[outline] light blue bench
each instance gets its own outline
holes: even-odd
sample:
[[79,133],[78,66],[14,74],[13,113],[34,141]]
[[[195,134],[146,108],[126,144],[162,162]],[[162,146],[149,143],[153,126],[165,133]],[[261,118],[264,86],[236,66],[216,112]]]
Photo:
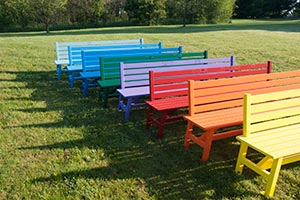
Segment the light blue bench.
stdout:
[[104,46],[119,45],[142,44],[144,43],[142,38],[138,39],[128,40],[121,40],[101,41],[94,41],[74,42],[56,42],[55,44],[56,58],[54,62],[56,65],[56,74],[59,81],[61,78],[61,73],[65,72],[67,71],[65,67],[69,64],[68,46]]
[[88,94],[88,88],[91,87],[98,87],[99,85],[97,81],[99,80],[102,75],[100,69],[100,57],[107,56],[105,57],[124,56],[132,56],[137,55],[141,56],[144,55],[167,54],[182,53],[182,47],[170,48],[161,48],[161,46],[158,48],[148,48],[138,49],[120,50],[116,50],[107,52],[99,51],[91,51],[93,50],[86,51],[82,51],[82,72],[80,72],[80,77],[79,75],[78,79],[82,79],[82,86],[85,98]]
[[[69,74],[68,80],[70,87],[74,87],[74,80],[79,79],[81,79],[78,74],[84,70],[82,64],[82,51],[93,51],[98,52],[99,56],[108,55],[112,55],[120,53],[118,52],[123,52],[127,50],[142,49],[160,49],[162,48],[162,44],[160,41],[159,43],[141,44],[120,45],[102,46],[82,46],[78,47],[68,46],[69,61],[69,65],[66,67]],[[99,62],[99,58],[98,56],[98,61],[96,62]]]
[[116,90],[120,93],[118,107],[118,111],[125,111],[125,120],[129,120],[131,108],[138,107],[142,107],[146,105],[145,101],[141,101],[150,94],[149,84],[149,70],[157,72],[179,70],[183,70],[205,68],[219,67],[226,66],[230,66],[234,65],[234,56],[230,57],[222,58],[213,58],[190,60],[183,60],[171,61],[155,62],[133,63],[120,63],[121,81],[121,89]]

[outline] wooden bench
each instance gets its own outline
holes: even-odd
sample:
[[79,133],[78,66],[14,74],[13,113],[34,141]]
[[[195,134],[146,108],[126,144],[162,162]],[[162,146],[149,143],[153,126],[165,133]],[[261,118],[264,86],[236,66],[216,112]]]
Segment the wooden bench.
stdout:
[[147,101],[148,107],[149,108],[147,116],[146,128],[148,129],[151,124],[158,125],[158,132],[157,137],[160,138],[163,136],[163,132],[166,122],[171,121],[182,119],[182,114],[178,115],[179,114],[174,115],[175,111],[180,110],[178,109],[188,108],[188,80],[207,80],[221,78],[229,78],[233,77],[257,74],[268,73],[271,71],[271,62],[267,63],[245,65],[220,67],[219,64],[216,66],[210,65],[202,66],[202,68],[191,70],[182,70],[162,72],[158,72],[150,71],[150,101]]
[[[184,145],[187,149],[189,146],[191,141],[203,148],[202,159],[204,161],[208,159],[212,143],[212,141],[238,135],[242,133],[242,130],[238,127],[242,125],[243,119],[243,93],[257,94],[300,88],[300,71],[290,71],[288,72],[282,72],[247,76],[205,81],[189,81],[189,115],[183,117],[188,121],[185,137]],[[203,133],[196,131],[193,134],[193,127],[196,126],[203,130]]]
[[169,48],[151,48],[133,49],[105,51],[106,52],[95,50],[97,51],[82,51],[82,72],[80,72],[80,76],[76,79],[81,79],[82,81],[82,86],[84,93],[85,98],[88,94],[88,88],[90,87],[94,87],[99,86],[98,81],[102,75],[100,69],[100,57],[105,56],[126,56],[131,55],[129,56],[137,55],[135,56],[142,55],[167,54],[182,53],[182,48],[180,45],[179,47]]
[[[273,196],[276,184],[279,174],[282,165],[298,161],[300,161],[300,89],[295,89],[256,95],[244,94],[243,135],[236,138],[241,142],[241,144],[235,170],[239,174],[241,174],[244,166],[246,166],[265,178],[267,182],[265,190],[261,193],[267,196]],[[248,148],[253,149],[264,157],[258,161],[247,157]]]
[[64,67],[69,64],[68,47],[69,46],[103,46],[114,45],[118,45],[127,44],[125,45],[134,44],[142,44],[144,43],[142,38],[138,39],[130,40],[122,40],[102,41],[94,41],[74,42],[56,42],[55,44],[56,58],[54,62],[55,62],[56,66],[56,74],[59,81],[61,78],[61,73],[66,72],[68,71],[64,68]]
[[98,82],[100,86],[100,97],[104,102],[104,107],[107,107],[107,101],[109,97],[119,95],[119,94],[115,92],[118,87],[119,89],[121,84],[120,79],[120,62],[128,63],[132,63],[152,61],[163,61],[174,60],[197,59],[203,59],[208,57],[208,52],[206,51],[200,52],[182,53],[182,49],[180,47],[179,52],[175,53],[170,52],[161,54],[137,55],[112,56],[100,57],[100,70],[101,76]]
[[[99,56],[108,55],[116,55],[123,54],[127,53],[127,50],[132,52],[138,52],[142,49],[144,51],[149,52],[159,52],[162,48],[162,44],[160,41],[159,43],[143,44],[126,44],[122,45],[100,46],[78,46],[74,47],[72,46],[68,46],[69,60],[69,65],[66,67],[69,74],[68,80],[70,87],[74,87],[74,80],[79,79],[83,79],[80,76],[80,72],[85,72],[89,70],[95,70],[99,71]],[[85,62],[93,63],[91,67],[88,67],[82,64],[82,51],[90,51],[89,58],[87,56]],[[91,76],[87,72],[86,76]],[[95,65],[95,61],[97,66],[93,67]]]
[[120,92],[118,110],[120,111],[125,110],[125,120],[129,119],[131,108],[145,106],[144,98],[149,96],[150,92],[149,85],[149,70],[158,71],[167,71],[189,69],[193,69],[213,67],[220,66],[232,66],[234,63],[234,56],[225,58],[201,59],[170,61],[156,62],[134,63],[121,63],[120,67],[121,71],[121,89],[118,89],[119,94]]

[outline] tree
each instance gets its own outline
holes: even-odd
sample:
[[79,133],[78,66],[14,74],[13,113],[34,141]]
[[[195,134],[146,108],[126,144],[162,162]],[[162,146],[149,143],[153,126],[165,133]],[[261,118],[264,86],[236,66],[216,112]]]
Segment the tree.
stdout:
[[105,8],[102,13],[101,18],[103,21],[103,22],[107,23],[107,22],[111,23],[124,20],[128,20],[128,17],[126,12],[125,11],[126,0],[105,0],[104,2],[104,6]]
[[176,3],[172,0],[167,0],[166,5],[166,9],[168,13],[168,18],[180,18],[180,20],[183,24],[184,27],[186,23],[212,23],[227,22],[231,18],[233,11],[235,0],[180,0],[176,1]]
[[235,0],[206,0],[206,6],[204,12],[205,13],[204,16],[206,20],[206,23],[210,23],[211,24],[213,23],[228,22],[232,16],[235,3]]
[[128,14],[129,20],[136,24],[141,25],[154,25],[158,24],[164,20],[166,16],[165,7],[165,0],[127,0],[126,7],[125,5],[125,10]]
[[68,0],[66,7],[67,9],[67,16],[69,16],[71,23],[80,24],[98,24],[102,12],[103,6],[103,1],[101,0]]
[[12,24],[16,25],[20,25],[23,29],[29,24],[32,19],[32,11],[30,5],[29,0],[1,0],[0,5],[0,21],[3,20],[2,22],[3,24],[12,25]]
[[31,0],[31,5],[33,12],[34,16],[34,20],[36,23],[40,23],[44,25],[45,27],[46,32],[49,33],[50,31],[50,25],[56,24],[59,21],[65,17],[63,14],[65,10],[65,6],[67,2],[67,0]]

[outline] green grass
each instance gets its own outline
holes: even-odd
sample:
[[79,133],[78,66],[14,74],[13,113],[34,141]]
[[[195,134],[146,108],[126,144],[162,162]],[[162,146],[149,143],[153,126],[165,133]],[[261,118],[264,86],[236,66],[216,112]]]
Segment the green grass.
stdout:
[[[193,143],[188,151],[183,148],[183,139],[186,125],[184,121],[167,125],[164,138],[160,140],[155,139],[156,127],[146,130],[145,125],[146,109],[133,110],[130,122],[124,122],[122,113],[117,112],[117,98],[109,101],[110,109],[101,109],[97,90],[91,90],[88,98],[84,98],[78,82],[76,87],[70,90],[65,76],[61,81],[56,81],[54,60],[55,58],[54,41],[78,41],[132,39],[143,37],[146,43],[162,41],[165,47],[183,46],[185,52],[209,50],[209,57],[222,57],[235,55],[237,64],[264,62],[272,59],[274,71],[294,70],[300,68],[299,46],[300,42],[300,20],[234,20],[232,24],[210,25],[189,25],[185,28],[177,26],[104,28],[53,32],[48,35],[42,32],[24,33],[0,33],[0,182],[0,199],[266,199],[258,193],[266,187],[264,179],[246,168],[242,176],[235,175],[234,168],[239,146],[234,138],[214,142],[209,161],[200,163],[201,149]],[[274,199],[299,199],[300,173],[299,162],[282,167],[277,185]]]

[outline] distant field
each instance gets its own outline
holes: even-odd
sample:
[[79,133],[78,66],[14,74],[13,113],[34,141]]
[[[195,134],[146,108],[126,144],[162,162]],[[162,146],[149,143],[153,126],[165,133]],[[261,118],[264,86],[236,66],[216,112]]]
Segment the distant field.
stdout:
[[[162,41],[164,47],[183,46],[184,52],[209,50],[209,57],[225,57],[235,55],[237,64],[255,63],[273,60],[273,71],[300,70],[300,20],[233,20],[231,24],[209,25],[167,26],[106,28],[62,31],[57,31],[47,34],[43,32],[23,33],[0,33],[0,184],[0,199],[266,199],[258,193],[266,187],[264,179],[246,168],[242,176],[235,175],[234,168],[240,144],[233,138],[214,142],[210,158],[208,162],[200,162],[201,149],[193,143],[188,151],[183,148],[183,138],[186,125],[184,121],[167,125],[164,138],[160,140],[155,138],[156,126],[146,131],[145,126],[146,109],[133,110],[130,122],[123,122],[123,113],[117,113],[117,98],[109,101],[109,109],[103,109],[98,99],[98,89],[91,90],[88,98],[84,98],[78,82],[75,88],[69,89],[65,75],[60,82],[56,79],[54,62],[55,56],[54,45],[55,41],[84,41],[130,39],[144,38],[145,43]],[[283,167],[276,187],[274,199],[300,199],[300,166],[298,162]]]

